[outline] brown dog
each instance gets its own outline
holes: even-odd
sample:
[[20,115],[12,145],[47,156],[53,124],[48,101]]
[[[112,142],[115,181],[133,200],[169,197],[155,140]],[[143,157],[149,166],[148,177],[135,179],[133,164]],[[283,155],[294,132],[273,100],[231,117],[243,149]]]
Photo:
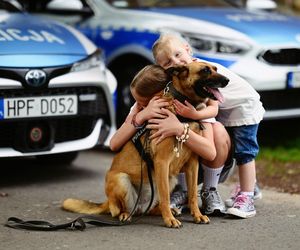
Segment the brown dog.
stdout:
[[[173,137],[168,137],[158,144],[149,141],[150,153],[153,159],[154,167],[152,174],[155,187],[154,201],[150,210],[149,214],[161,214],[167,227],[177,228],[181,226],[181,222],[174,217],[170,208],[170,194],[176,184],[177,176],[180,172],[185,172],[187,181],[188,191],[188,202],[191,213],[196,223],[209,223],[208,217],[201,214],[198,206],[197,193],[198,156],[194,153],[184,144],[180,152],[180,158],[172,151],[177,140]],[[105,189],[108,200],[101,204],[81,200],[69,199],[65,200],[63,204],[63,208],[69,211],[88,214],[94,214],[109,213],[114,217],[118,216],[120,221],[127,220],[134,206],[137,199],[137,191],[141,182],[141,158],[135,147],[130,140],[114,158],[111,167],[106,176]],[[217,99],[219,95],[217,88],[226,86],[228,82],[227,78],[217,73],[215,67],[209,64],[201,62],[194,62],[189,65],[168,69],[168,73],[172,74],[172,82],[173,86],[182,96],[186,96],[191,103],[195,106],[206,101],[207,98]],[[143,163],[143,187],[140,200],[135,214],[144,212],[150,200],[150,186],[144,161]],[[202,133],[198,122],[190,122],[190,129],[198,133]],[[145,136],[142,136],[142,142],[146,141]],[[166,88],[164,92],[173,93]],[[167,93],[162,94],[164,97]]]

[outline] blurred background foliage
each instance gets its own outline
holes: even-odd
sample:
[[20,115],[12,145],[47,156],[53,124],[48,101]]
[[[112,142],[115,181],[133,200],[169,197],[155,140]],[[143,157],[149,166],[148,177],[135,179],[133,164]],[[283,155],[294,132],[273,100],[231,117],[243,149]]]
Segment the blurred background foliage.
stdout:
[[284,12],[289,14],[293,14],[300,15],[300,0],[275,0],[275,1],[278,5],[279,10],[283,11]]

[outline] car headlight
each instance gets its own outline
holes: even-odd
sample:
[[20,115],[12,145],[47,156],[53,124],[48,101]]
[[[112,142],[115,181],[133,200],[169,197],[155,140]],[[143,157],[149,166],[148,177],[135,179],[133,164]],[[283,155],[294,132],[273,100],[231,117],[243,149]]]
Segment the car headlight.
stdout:
[[195,51],[202,52],[210,53],[231,54],[239,55],[244,54],[251,49],[250,45],[244,43],[244,42],[240,41],[228,40],[222,39],[218,37],[212,37],[204,35],[202,36],[204,37],[197,35],[198,36],[187,34],[183,35],[183,36]]
[[78,62],[74,63],[70,71],[73,72],[83,71],[86,70],[96,67],[100,67],[101,71],[105,71],[105,68],[103,56],[100,50],[98,49],[91,55],[88,58]]

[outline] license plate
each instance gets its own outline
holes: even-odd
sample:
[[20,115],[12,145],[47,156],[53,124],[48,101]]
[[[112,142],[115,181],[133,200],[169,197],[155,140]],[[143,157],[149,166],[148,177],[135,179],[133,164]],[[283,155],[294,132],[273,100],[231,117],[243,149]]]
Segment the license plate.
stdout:
[[287,76],[287,87],[290,88],[299,88],[300,86],[300,71],[298,71],[293,72],[289,72]]
[[78,106],[77,95],[58,95],[56,96],[34,97],[8,98],[0,98],[0,119],[10,119],[23,118],[38,117],[61,116],[76,115],[78,111]]

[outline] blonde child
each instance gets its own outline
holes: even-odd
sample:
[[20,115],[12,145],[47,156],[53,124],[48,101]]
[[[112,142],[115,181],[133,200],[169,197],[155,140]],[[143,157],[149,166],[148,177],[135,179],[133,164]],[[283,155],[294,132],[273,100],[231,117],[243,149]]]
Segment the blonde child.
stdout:
[[[218,67],[218,72],[224,75],[230,79],[229,84],[224,88],[220,90],[224,97],[224,102],[219,104],[219,112],[217,118],[229,131],[234,145],[234,156],[237,162],[239,169],[239,174],[240,188],[233,198],[228,200],[232,200],[232,206],[227,211],[227,213],[244,218],[255,216],[256,212],[253,201],[256,177],[255,164],[255,158],[258,153],[259,147],[257,141],[257,131],[259,123],[263,118],[264,110],[258,94],[249,83],[226,68],[216,63],[211,63]],[[212,125],[217,156],[213,161],[204,160],[202,163],[204,170],[204,181],[201,192],[201,196],[204,210],[207,214],[212,213],[216,210],[220,210],[223,204],[216,187],[223,169],[224,164],[229,155],[231,144],[226,130],[217,122]],[[164,34],[153,44],[153,54],[156,61],[159,65],[166,69],[172,66],[179,65],[184,65],[196,60],[200,60],[192,57],[192,51],[190,45],[178,36],[173,34]],[[148,121],[153,124],[151,128],[159,129],[155,136],[162,137],[173,135],[173,131],[172,122],[168,112],[166,112],[167,118],[163,119],[152,119]],[[194,111],[192,106],[187,103],[184,105],[178,103],[178,113],[185,117],[191,116]],[[205,119],[213,116],[211,109],[205,109],[202,113],[201,119]]]

